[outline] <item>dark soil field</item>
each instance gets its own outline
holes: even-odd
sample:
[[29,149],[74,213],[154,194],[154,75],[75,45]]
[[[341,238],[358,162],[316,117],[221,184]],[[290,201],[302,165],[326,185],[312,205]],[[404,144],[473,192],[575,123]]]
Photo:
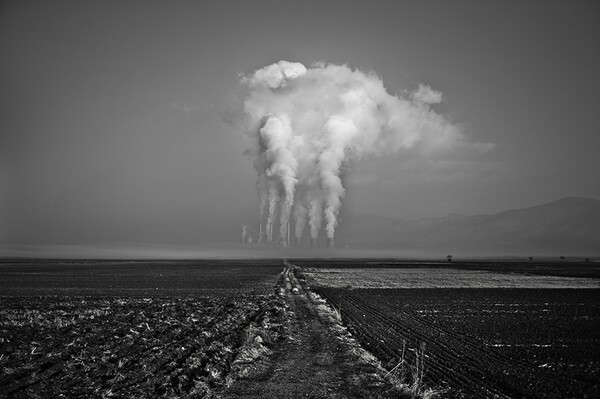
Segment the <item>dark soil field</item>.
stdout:
[[[569,262],[548,264],[412,262],[378,261],[298,261],[302,268],[281,260],[227,261],[47,261],[0,260],[0,397],[13,398],[305,398],[435,398],[597,398],[600,394],[600,289],[596,288],[600,275],[597,264]],[[401,280],[405,275],[418,286],[447,277],[454,279],[453,284],[468,284],[468,288],[385,288],[386,278]],[[494,284],[502,275],[510,276],[509,283],[522,288],[476,288],[478,283]],[[544,289],[539,286],[560,287],[562,280],[579,289]],[[426,387],[437,389],[435,396]]]
[[[600,264],[589,262],[562,262],[544,263],[522,262],[424,262],[319,260],[311,262],[299,261],[297,272],[312,288],[340,311],[344,323],[363,346],[377,356],[389,370],[395,368],[404,374],[413,375],[418,367],[426,385],[442,389],[446,398],[595,398],[600,396],[600,279]],[[489,288],[496,281],[503,281],[503,275],[519,288]],[[466,280],[468,288],[425,288],[429,280],[432,287],[446,287],[461,286]],[[440,276],[459,279],[440,283]],[[581,280],[581,289],[565,289],[560,286],[578,286]],[[413,285],[420,288],[395,288]]]
[[391,368],[405,360],[408,371],[416,362],[416,354],[423,348],[425,383],[430,386],[448,388],[444,397],[453,398],[498,397],[523,398],[595,398],[600,392],[600,303],[598,290],[490,289],[435,289],[377,290],[320,288],[316,291],[341,310],[343,321],[364,346]]
[[273,298],[260,295],[239,295],[235,297],[207,296],[184,298],[140,298],[32,297],[0,298],[0,354],[0,396],[20,398],[99,397],[205,397],[221,387],[242,342],[245,331],[251,323],[258,323],[280,308]]
[[426,389],[405,387],[386,374],[375,359],[359,347],[322,299],[303,289],[291,272],[292,266],[282,261],[259,261],[130,262],[122,261],[40,261],[4,262],[0,267],[0,398],[340,398],[415,398]]
[[0,294],[5,295],[83,295],[116,296],[131,295],[135,296],[162,295],[228,294],[242,291],[247,292],[272,292],[277,276],[283,268],[281,260],[234,260],[230,261],[214,260],[188,261],[108,261],[86,260],[0,260]]
[[186,397],[209,397],[223,388],[234,361],[239,358],[248,330],[263,324],[265,332],[277,338],[282,326],[271,321],[282,317],[284,302],[273,295],[282,267],[281,262],[156,262],[43,261],[31,263],[3,263],[0,268],[0,397],[25,398]]

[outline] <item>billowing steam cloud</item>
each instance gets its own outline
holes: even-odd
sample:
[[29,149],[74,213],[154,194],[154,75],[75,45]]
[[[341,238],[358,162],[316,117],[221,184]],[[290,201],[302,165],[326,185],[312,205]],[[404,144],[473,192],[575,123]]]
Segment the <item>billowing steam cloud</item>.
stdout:
[[487,150],[491,145],[467,143],[461,129],[432,110],[430,105],[442,102],[442,94],[425,85],[419,85],[418,89],[404,97],[388,94],[378,76],[351,69],[346,65],[316,64],[309,68],[299,63],[280,61],[242,78],[241,82],[246,91],[244,107],[246,133],[257,145],[251,152],[255,158],[254,166],[258,173],[259,206],[261,242],[273,242],[273,224],[279,219],[279,240],[284,246],[289,244],[290,217],[295,224],[294,236],[300,238],[308,222],[311,238],[316,239],[323,224],[328,238],[332,242],[344,193],[341,172],[349,162],[365,156],[377,156],[407,150],[429,153],[457,146],[468,147],[478,150]]

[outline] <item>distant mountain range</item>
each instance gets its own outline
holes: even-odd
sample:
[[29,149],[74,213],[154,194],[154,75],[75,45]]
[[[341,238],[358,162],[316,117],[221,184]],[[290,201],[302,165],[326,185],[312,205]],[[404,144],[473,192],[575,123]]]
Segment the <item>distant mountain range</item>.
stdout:
[[496,214],[471,216],[453,213],[443,217],[429,218],[412,221],[402,221],[390,218],[366,216],[351,216],[346,218],[338,230],[337,242],[346,244],[352,247],[400,248],[447,251],[462,251],[474,253],[521,254],[575,254],[583,256],[600,254],[600,200],[569,197],[545,204],[527,208],[510,210]]

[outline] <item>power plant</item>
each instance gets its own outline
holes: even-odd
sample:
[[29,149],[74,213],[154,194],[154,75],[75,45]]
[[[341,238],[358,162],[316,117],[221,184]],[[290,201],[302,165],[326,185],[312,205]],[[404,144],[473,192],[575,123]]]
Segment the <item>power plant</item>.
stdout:
[[[255,229],[247,225],[242,225],[242,244],[249,245],[286,248],[290,247],[299,248],[303,247],[302,242],[302,237],[297,235],[292,239],[291,221],[287,223],[285,235],[281,235],[277,238],[274,237],[273,225],[273,221],[267,221],[263,223],[259,223],[258,231]],[[318,248],[318,241],[316,237],[311,237],[307,247],[314,248]],[[325,247],[330,249],[334,248],[334,237],[327,237]]]

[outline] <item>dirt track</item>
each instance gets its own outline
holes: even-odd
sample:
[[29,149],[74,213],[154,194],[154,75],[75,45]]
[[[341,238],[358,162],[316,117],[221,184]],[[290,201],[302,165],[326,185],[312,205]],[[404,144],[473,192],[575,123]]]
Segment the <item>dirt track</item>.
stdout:
[[372,359],[368,359],[326,308],[306,290],[293,274],[291,265],[286,263],[284,274],[284,285],[281,292],[285,297],[289,306],[285,329],[286,340],[273,344],[271,356],[254,363],[244,376],[235,378],[235,382],[222,394],[223,398],[377,398],[399,397],[399,392],[383,377],[383,371],[376,366]]

